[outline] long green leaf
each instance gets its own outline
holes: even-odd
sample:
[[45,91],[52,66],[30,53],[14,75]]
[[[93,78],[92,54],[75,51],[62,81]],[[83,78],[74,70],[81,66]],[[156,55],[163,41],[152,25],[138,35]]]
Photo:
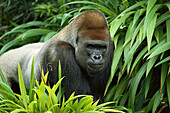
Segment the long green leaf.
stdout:
[[145,9],[140,9],[138,10],[137,10],[134,16],[133,23],[133,27],[135,24],[135,22],[136,24],[139,18],[145,11]]
[[[137,35],[139,31],[143,26],[144,20],[146,18],[143,18],[140,22],[137,27],[134,31],[133,36],[131,42],[131,46],[130,46],[131,48],[134,42],[135,38]],[[141,40],[140,41],[141,43]]]
[[161,64],[169,61],[170,60],[170,56],[167,57],[156,64],[155,67]]
[[127,86],[129,81],[128,76],[127,76],[122,80],[121,81],[118,85],[116,92],[115,90],[114,100],[115,100],[122,96],[124,91]]
[[167,42],[160,47],[155,50],[148,58],[149,59],[164,52],[170,49],[170,41]]
[[11,30],[14,31],[18,29],[21,29],[33,26],[40,26],[48,24],[46,22],[38,21],[33,21],[31,22],[27,22],[29,23],[23,24],[18,26]]
[[131,91],[131,100],[133,106],[135,102],[135,97],[137,89],[138,86],[140,81],[146,70],[147,62],[145,62],[140,69],[136,75],[132,84],[131,85],[132,90]]
[[144,23],[144,33],[143,37],[147,36],[146,35],[148,25],[150,25],[150,23],[155,14],[155,12],[163,5],[160,4],[156,4],[158,5],[155,5],[151,11],[150,11],[148,15],[146,15]]
[[18,72],[19,84],[20,88],[21,96],[23,100],[24,107],[27,109],[29,107],[27,105],[28,101],[27,97],[25,96],[27,96],[24,82],[21,69],[19,62],[18,65]]
[[167,21],[166,19],[166,23],[167,33],[167,41],[170,41],[170,19],[168,19]]
[[147,28],[147,39],[148,51],[150,51],[151,43],[154,31],[157,18],[158,14],[155,14]]
[[111,70],[111,74],[109,79],[105,90],[105,95],[107,91],[114,76],[118,67],[118,64],[122,54],[123,50],[122,48],[123,44],[119,44],[117,48],[114,52],[113,62],[112,65]]
[[167,86],[167,92],[169,105],[170,107],[170,75],[167,76],[167,82],[166,80]]
[[143,59],[145,58],[152,53],[159,48],[164,44],[166,43],[165,39],[163,39],[163,40],[152,48],[150,52],[149,50],[148,53],[146,53]]
[[158,93],[156,95],[153,106],[152,111],[152,113],[156,113],[154,112],[156,111],[158,106],[159,106],[160,102],[161,102],[164,91],[165,87],[162,91],[158,90]]
[[27,30],[22,29],[19,29],[15,30],[14,31],[12,30],[6,33],[0,37],[0,40],[6,36],[14,33],[23,33]]
[[116,19],[128,12],[135,9],[136,8],[140,6],[141,6],[142,3],[142,5],[146,3],[146,1],[140,1],[142,2],[138,2],[130,7],[126,9],[117,16]]
[[[137,57],[136,57],[131,69],[130,75],[131,75],[138,62],[139,62],[147,51],[147,47],[146,47],[141,51],[140,52]],[[151,45],[151,47],[157,43],[155,42],[154,40]]]
[[3,74],[2,70],[0,68],[0,75],[2,82],[3,82],[8,85],[7,81],[4,75]]
[[155,56],[151,58],[150,57],[148,64],[147,64],[146,77],[147,77],[150,71],[154,65],[158,57],[159,56]]
[[156,2],[158,0],[149,0],[148,2],[146,15],[148,15],[151,10]]
[[[61,70],[62,72],[61,68],[61,64],[59,59],[58,70],[59,70],[58,73],[58,77],[59,79],[57,80],[60,80],[62,76],[61,73],[62,73]],[[59,95],[60,97],[59,98],[62,96],[61,89],[61,84],[59,84]],[[61,104],[61,100],[59,99],[59,104]]]
[[136,12],[132,11],[130,12],[129,12],[124,15],[119,18],[121,19],[116,19],[111,22],[110,32],[111,36],[111,37],[115,37],[114,36],[116,32],[120,26],[131,14],[135,13]]
[[30,104],[34,99],[34,93],[33,89],[35,86],[35,80],[34,67],[34,58],[33,56],[32,62],[31,75],[30,81],[31,79],[30,84],[29,96],[30,98]]
[[158,26],[163,22],[168,19],[170,19],[170,12],[166,11],[168,12],[166,12],[160,16],[157,20],[156,27]]
[[168,63],[163,63],[161,67],[161,85],[160,90],[162,91],[164,84],[168,74]]
[[6,44],[2,47],[0,51],[0,55],[4,53],[6,51],[11,47],[16,44],[21,40],[19,39],[15,39],[11,41]]
[[26,39],[30,37],[37,36],[49,33],[50,31],[51,33],[51,30],[45,29],[31,29],[29,30],[24,33],[23,32],[22,39],[22,40]]
[[153,72],[152,70],[146,78],[145,87],[145,99],[146,99],[149,91],[151,80]]
[[132,57],[139,46],[140,44],[140,40],[138,39],[134,44],[128,54],[125,60],[125,62],[123,66],[122,72],[124,72],[126,68],[126,67],[129,62],[133,57]]
[[64,4],[64,5],[59,8],[61,8],[67,5],[76,4],[90,4],[96,6],[98,6],[101,10],[102,8],[103,12],[105,12],[109,15],[115,15],[115,16],[118,14],[113,13],[111,10],[106,7],[104,7],[104,6],[94,2],[86,1],[72,1],[74,2],[70,2],[66,4]]

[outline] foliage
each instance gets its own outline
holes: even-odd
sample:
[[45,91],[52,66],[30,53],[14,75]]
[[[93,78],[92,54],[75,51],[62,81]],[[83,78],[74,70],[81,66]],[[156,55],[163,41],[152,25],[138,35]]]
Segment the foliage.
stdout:
[[[68,100],[65,100],[63,93],[63,90],[60,89],[61,85],[61,82],[64,77],[62,78],[51,88],[47,85],[47,80],[48,72],[45,76],[42,69],[42,78],[41,83],[38,83],[38,81],[35,81],[34,77],[34,58],[32,62],[32,63],[30,88],[28,94],[27,93],[25,84],[23,79],[20,65],[18,64],[18,73],[19,83],[21,95],[19,94],[15,94],[9,86],[1,70],[0,71],[0,75],[2,79],[3,82],[0,82],[0,94],[1,92],[0,100],[1,98],[0,105],[0,111],[8,113],[6,112],[16,113],[20,112],[33,113],[43,113],[41,112],[50,113],[64,113],[68,112],[79,113],[87,113],[94,112],[92,113],[112,112],[124,112],[117,109],[114,109],[114,107],[105,107],[108,105],[113,103],[115,102],[109,102],[98,105],[99,100],[95,102],[93,102],[93,97],[89,95],[79,95],[75,96],[73,91],[72,96],[70,96]],[[61,65],[59,64],[60,69],[59,74],[60,76],[61,74]],[[124,109],[126,108],[120,107],[118,108]],[[57,95],[56,96],[57,89],[58,91]],[[82,98],[79,100],[78,102],[78,98]],[[36,82],[36,88],[35,86],[35,82]],[[63,94],[63,98],[62,97]]]
[[[40,42],[44,42],[48,40],[70,22],[74,18],[82,12],[82,11],[92,9],[96,9],[102,12],[106,16],[108,23],[111,36],[115,46],[114,55],[110,78],[109,78],[105,93],[106,101],[117,101],[116,105],[120,107],[125,106],[123,110],[132,109],[132,112],[159,112],[163,111],[168,112],[164,109],[168,109],[170,98],[170,67],[169,62],[170,38],[169,34],[170,30],[170,3],[166,0],[139,0],[135,2],[134,0],[92,0],[76,1],[66,0],[64,3],[64,0],[59,1],[59,0],[49,2],[45,0],[43,3],[35,1],[33,2],[37,4],[33,8],[36,14],[35,18],[31,22],[27,21],[20,25],[15,24],[16,22],[11,23],[16,26],[11,30],[4,33],[0,38],[0,46],[3,48],[0,50],[0,54],[2,54],[8,50],[25,44],[39,41]],[[9,37],[13,37],[14,39],[6,41]],[[90,97],[83,97],[86,98],[92,98]]]
[[169,11],[170,3],[160,3],[155,0],[150,0],[148,1],[144,1],[138,2],[125,10],[116,17],[110,24],[110,30],[111,36],[114,42],[115,48],[112,68],[112,72],[107,86],[106,91],[107,92],[112,80],[116,77],[118,78],[116,85],[112,87],[111,91],[107,94],[107,100],[111,100],[118,101],[118,105],[120,105],[132,108],[133,112],[137,111],[143,112],[141,111],[147,112],[152,111],[153,112],[161,110],[168,105],[170,99],[169,78],[170,67],[168,62],[170,59],[169,55],[170,45],[169,27],[170,25],[170,15]]

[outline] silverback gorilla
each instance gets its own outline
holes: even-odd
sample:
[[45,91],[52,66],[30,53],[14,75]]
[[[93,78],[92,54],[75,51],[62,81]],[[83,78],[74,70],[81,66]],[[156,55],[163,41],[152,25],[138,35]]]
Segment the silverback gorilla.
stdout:
[[58,64],[59,60],[61,61],[62,75],[66,77],[63,79],[62,84],[65,88],[65,95],[67,100],[71,93],[75,91],[75,94],[86,94],[93,95],[95,100],[101,98],[102,98],[107,82],[110,72],[112,62],[113,52],[113,44],[111,40],[109,32],[107,23],[104,17],[100,12],[94,10],[92,11],[87,11],[80,15],[67,26],[56,35],[49,40],[45,43],[41,43],[29,44],[24,46],[17,49],[11,50],[3,54],[0,58],[0,67],[12,89],[14,89],[18,83],[18,74],[17,70],[18,66],[17,65],[19,61],[22,71],[25,84],[29,87],[30,81],[31,67],[33,56],[36,58],[34,62],[35,66],[35,79],[39,81],[41,80],[39,64],[45,73],[49,71],[48,81],[52,87],[58,80]]

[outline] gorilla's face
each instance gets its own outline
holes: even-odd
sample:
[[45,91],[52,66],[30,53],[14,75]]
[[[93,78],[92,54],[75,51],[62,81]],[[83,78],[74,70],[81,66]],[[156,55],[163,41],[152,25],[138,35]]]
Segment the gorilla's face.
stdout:
[[[88,72],[89,75],[92,76],[99,74],[105,70],[108,64],[110,54],[109,51],[110,47],[109,46],[109,41],[106,40],[109,39],[109,36],[105,33],[103,29],[96,29],[92,30],[92,29],[90,30],[84,30],[80,31],[78,36],[77,43],[77,47],[75,49],[75,53],[76,59],[78,62],[81,68]],[[97,38],[99,40],[96,40]],[[94,38],[95,40],[93,40]]]

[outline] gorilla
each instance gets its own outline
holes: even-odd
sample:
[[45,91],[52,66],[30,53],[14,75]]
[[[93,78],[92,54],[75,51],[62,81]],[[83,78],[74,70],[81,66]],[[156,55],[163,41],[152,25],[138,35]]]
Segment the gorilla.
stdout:
[[94,10],[91,11],[87,11],[81,14],[76,18],[68,25],[64,28],[56,35],[51,38],[51,39],[44,43],[39,43],[29,44],[16,49],[11,50],[3,54],[0,58],[0,68],[5,76],[11,88],[14,89],[18,86],[18,62],[20,63],[24,80],[25,85],[29,87],[30,83],[31,68],[33,56],[34,56],[34,63],[35,79],[41,82],[41,75],[39,65],[44,71],[44,73],[49,72],[48,79],[50,86],[53,86],[58,80],[58,67],[59,59],[61,63],[62,75],[66,77],[62,80],[62,86],[65,87],[65,96],[67,100],[74,91],[76,95],[80,94],[84,94],[93,95],[95,100],[103,97],[108,78],[109,78],[111,68],[113,53],[113,43],[111,40],[110,35],[108,29],[107,21],[105,19],[104,15],[98,11]]

